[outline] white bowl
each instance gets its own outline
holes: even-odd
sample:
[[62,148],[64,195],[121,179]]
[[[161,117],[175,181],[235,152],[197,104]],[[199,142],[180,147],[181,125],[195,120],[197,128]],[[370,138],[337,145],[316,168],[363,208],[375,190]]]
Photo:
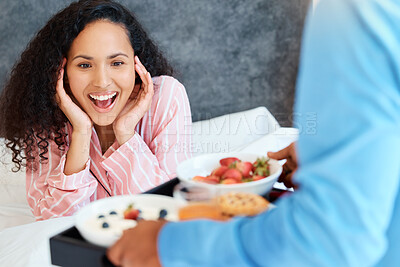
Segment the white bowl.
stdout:
[[193,181],[192,178],[196,176],[208,176],[216,168],[220,166],[219,160],[228,157],[236,157],[242,161],[254,162],[261,155],[245,153],[238,152],[231,152],[227,153],[217,153],[200,155],[187,160],[179,164],[177,168],[177,175],[183,186],[196,186],[208,189],[212,195],[217,195],[233,191],[246,192],[262,195],[269,191],[277,180],[282,171],[282,167],[277,160],[269,159],[270,171],[270,175],[263,179],[257,181],[235,184],[215,184],[217,185]]
[[[101,226],[93,225],[93,219],[96,219],[101,214],[107,215],[112,210],[117,211],[122,220],[123,215],[123,211],[127,208],[129,204],[133,203],[135,208],[140,209],[142,212],[144,219],[154,220],[158,219],[158,214],[161,209],[166,209],[168,213],[166,219],[172,221],[178,221],[178,209],[184,204],[176,199],[167,196],[147,194],[141,194],[139,195],[130,195],[116,196],[99,200],[92,202],[78,211],[75,219],[76,227],[82,236],[88,241],[99,246],[108,247],[115,243],[121,236],[123,229],[112,229],[112,219],[111,221],[110,228],[105,231],[98,228]],[[135,221],[131,220],[123,220],[123,222],[126,227],[126,223],[134,223],[128,227],[135,226]],[[107,218],[104,220],[111,220]]]

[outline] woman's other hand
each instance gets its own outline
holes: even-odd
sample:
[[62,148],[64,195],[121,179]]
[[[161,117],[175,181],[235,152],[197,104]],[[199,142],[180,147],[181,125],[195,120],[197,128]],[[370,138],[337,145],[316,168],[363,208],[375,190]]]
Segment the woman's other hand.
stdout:
[[136,55],[135,57],[135,67],[136,71],[139,75],[142,81],[141,87],[135,86],[130,98],[124,108],[113,123],[113,129],[118,142],[121,145],[130,139],[134,134],[137,123],[141,120],[145,113],[149,110],[154,93],[153,82],[149,72],[145,68]]
[[268,152],[267,156],[273,159],[280,160],[286,159],[286,163],[283,166],[283,170],[278,180],[279,182],[283,182],[286,187],[290,188],[292,187],[297,188],[297,185],[294,184],[292,180],[294,174],[298,167],[298,163],[296,153],[295,147],[295,143],[294,142],[290,144],[290,145],[283,149],[279,151],[275,152]]
[[73,127],[73,131],[77,133],[84,134],[91,134],[91,130],[93,123],[89,116],[76,104],[74,102],[71,98],[66,92],[64,88],[64,79],[63,81],[64,73],[64,69],[67,61],[64,57],[62,64],[59,75],[56,87],[56,93],[55,98],[58,105],[63,112],[66,116]]

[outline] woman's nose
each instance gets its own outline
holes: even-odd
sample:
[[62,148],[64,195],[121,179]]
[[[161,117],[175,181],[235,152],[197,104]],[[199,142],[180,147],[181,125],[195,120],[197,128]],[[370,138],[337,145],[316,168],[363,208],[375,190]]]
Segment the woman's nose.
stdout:
[[99,67],[101,68],[97,68],[94,74],[93,81],[93,85],[97,87],[104,88],[108,87],[112,82],[112,80],[109,71],[106,67]]

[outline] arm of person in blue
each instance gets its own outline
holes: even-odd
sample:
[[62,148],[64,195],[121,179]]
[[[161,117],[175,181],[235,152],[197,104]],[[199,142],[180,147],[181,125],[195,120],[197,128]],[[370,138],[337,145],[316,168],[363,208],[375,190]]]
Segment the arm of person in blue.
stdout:
[[164,266],[377,266],[396,266],[400,261],[400,199],[399,195],[400,157],[400,2],[396,0],[322,0],[313,14],[309,14],[304,31],[295,105],[296,125],[300,131],[300,137],[296,148],[298,153],[299,167],[293,179],[300,186],[294,193],[279,200],[276,208],[252,218],[240,218],[227,222],[200,220],[164,224],[157,229],[158,252],[159,261]]

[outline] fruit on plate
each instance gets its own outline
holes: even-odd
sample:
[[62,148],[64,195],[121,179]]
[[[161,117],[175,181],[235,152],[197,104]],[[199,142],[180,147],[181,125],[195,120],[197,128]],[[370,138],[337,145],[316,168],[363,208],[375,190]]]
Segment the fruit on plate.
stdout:
[[258,176],[262,176],[264,177],[269,176],[270,172],[269,168],[268,159],[262,158],[257,158],[256,162],[253,163],[253,174]]
[[130,204],[127,209],[123,212],[124,216],[124,219],[137,220],[139,216],[140,212],[140,210],[134,208],[133,204]]
[[194,181],[201,182],[211,184],[235,184],[248,182],[261,180],[270,175],[270,167],[268,162],[269,160],[268,158],[264,157],[257,158],[255,162],[253,163],[246,161],[242,161],[235,157],[227,157],[229,158],[224,158],[219,161],[220,166],[216,168],[212,171],[210,175],[206,176],[196,176],[191,179]]
[[206,177],[200,176],[196,176],[191,179],[195,181],[202,182],[212,184],[218,184],[220,180],[220,178],[216,176],[212,175]]
[[238,161],[233,163],[235,168],[240,171],[243,175],[243,177],[250,177],[253,169],[253,164],[249,162]]
[[243,176],[243,174],[238,169],[234,168],[230,168],[221,176],[221,180],[230,179],[237,180],[235,181],[240,182],[242,180]]
[[235,157],[227,157],[229,158],[224,158],[220,160],[220,165],[223,166],[228,166],[232,163],[236,161],[239,161],[239,159]]
[[214,175],[220,177],[229,169],[229,167],[224,165],[219,166],[221,167],[215,169],[212,173],[212,175]]

